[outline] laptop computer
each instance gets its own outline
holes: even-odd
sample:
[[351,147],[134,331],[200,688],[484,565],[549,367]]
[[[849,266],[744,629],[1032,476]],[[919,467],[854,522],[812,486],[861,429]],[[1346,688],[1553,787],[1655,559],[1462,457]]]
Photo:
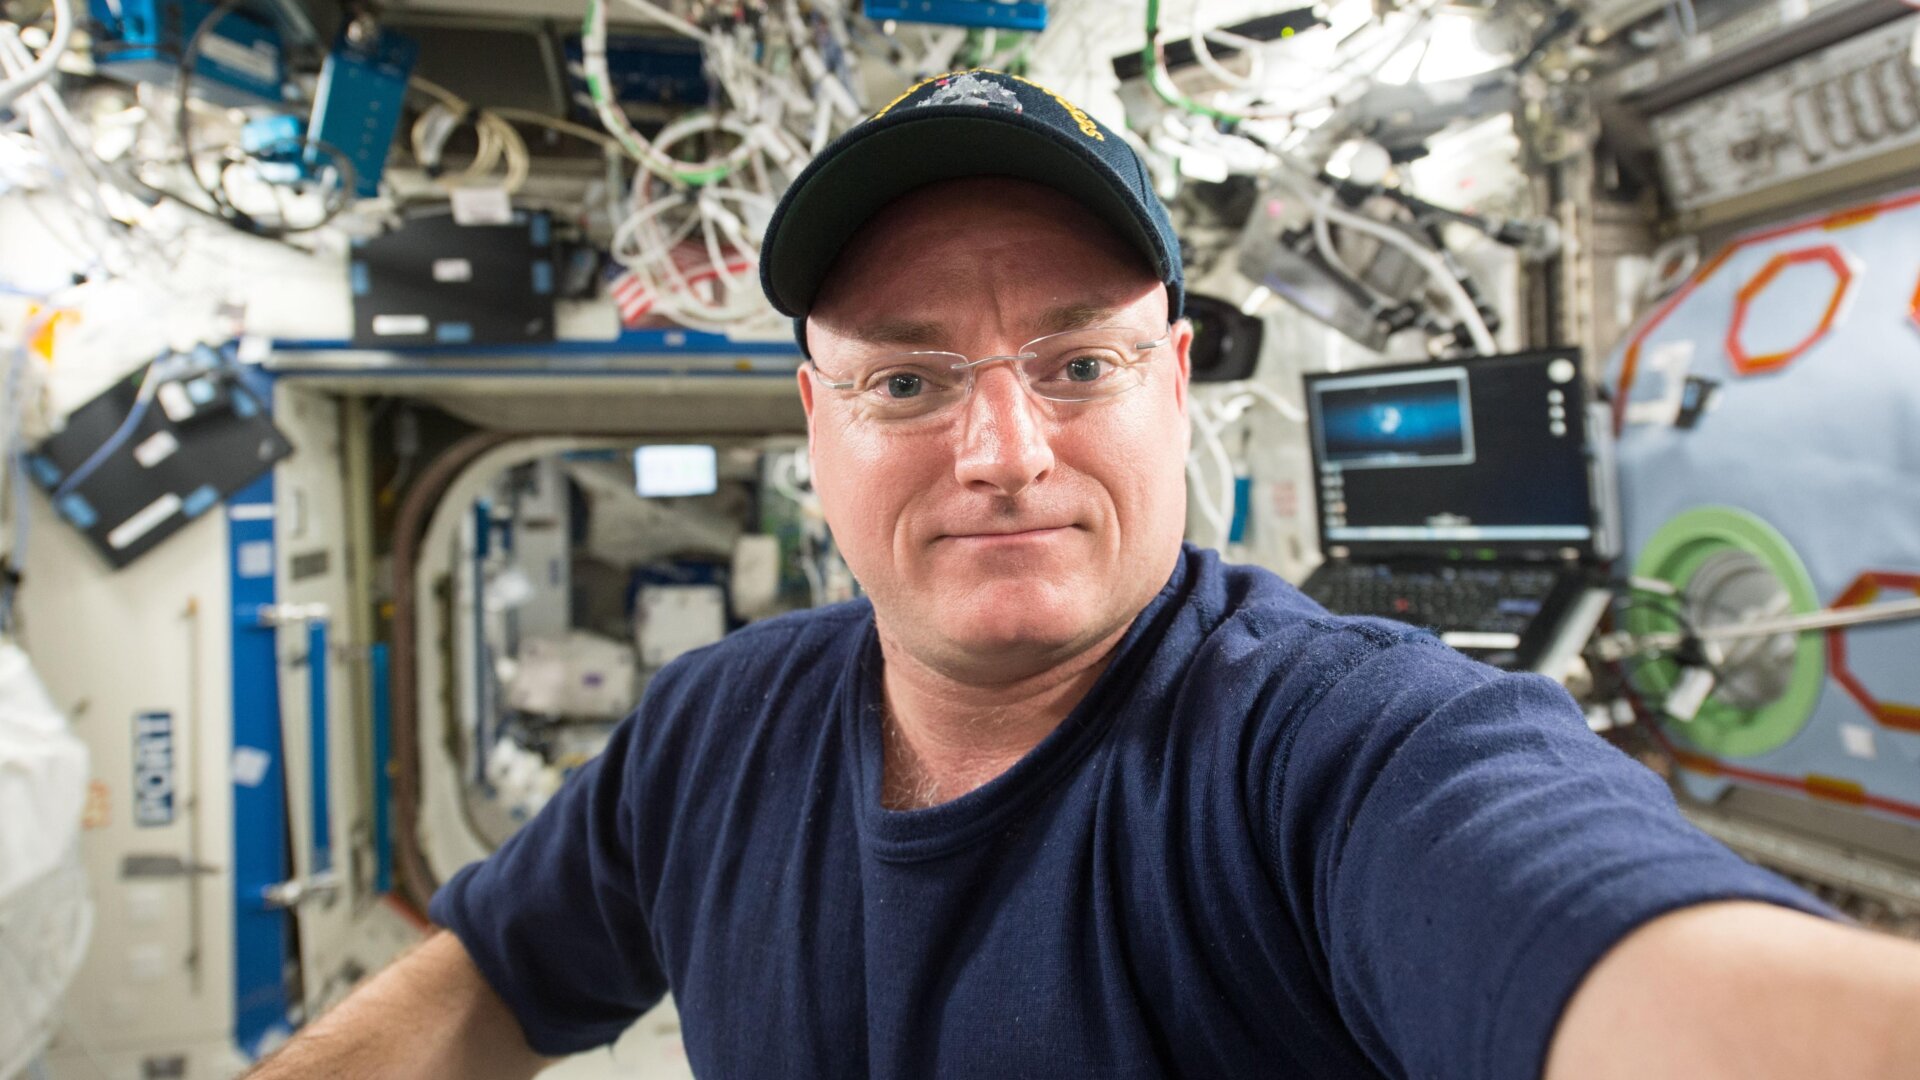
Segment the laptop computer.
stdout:
[[1377,615],[1431,628],[1449,644],[1496,666],[1554,673],[1572,659],[1604,607],[1605,593],[1590,587],[1604,547],[1596,506],[1589,414],[1578,349],[1558,349],[1521,354],[1312,374],[1304,382],[1320,537],[1325,559],[1301,588],[1335,613]]

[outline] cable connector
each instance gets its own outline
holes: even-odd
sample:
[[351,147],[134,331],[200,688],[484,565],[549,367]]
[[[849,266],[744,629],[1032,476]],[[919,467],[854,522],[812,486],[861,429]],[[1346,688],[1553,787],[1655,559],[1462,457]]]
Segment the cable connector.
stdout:
[[1704,666],[1690,664],[1682,667],[1679,677],[1667,694],[1662,704],[1663,711],[1673,719],[1683,722],[1690,722],[1696,718],[1717,685],[1717,679],[1712,670]]

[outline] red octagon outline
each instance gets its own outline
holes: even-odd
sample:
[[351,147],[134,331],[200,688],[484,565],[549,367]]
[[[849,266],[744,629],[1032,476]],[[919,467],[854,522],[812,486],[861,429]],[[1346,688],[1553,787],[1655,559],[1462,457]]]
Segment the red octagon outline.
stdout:
[[1736,238],[1698,269],[1691,278],[1667,298],[1635,328],[1629,340],[1615,384],[1612,405],[1614,434],[1619,435],[1624,427],[1625,414],[1636,375],[1642,345],[1683,302],[1742,249],[1807,230],[1820,229],[1830,233],[1869,222],[1880,215],[1920,203],[1920,192],[1909,193],[1834,212],[1811,216]]
[[[1826,630],[1831,675],[1881,726],[1920,734],[1920,705],[1881,701],[1873,695],[1847,665],[1846,627],[1833,627]],[[1867,604],[1885,588],[1906,589],[1920,596],[1920,574],[1868,571],[1855,579],[1831,605],[1835,609]]]
[[[1736,372],[1743,376],[1778,370],[1805,353],[1831,331],[1841,305],[1851,285],[1853,274],[1845,258],[1835,246],[1827,244],[1773,255],[1759,273],[1742,286],[1736,295],[1735,310],[1726,335],[1725,347]],[[1824,263],[1835,274],[1835,286],[1818,325],[1809,335],[1787,350],[1755,356],[1748,353],[1740,339],[1743,327],[1753,301],[1761,295],[1780,273],[1790,266],[1815,262]]]

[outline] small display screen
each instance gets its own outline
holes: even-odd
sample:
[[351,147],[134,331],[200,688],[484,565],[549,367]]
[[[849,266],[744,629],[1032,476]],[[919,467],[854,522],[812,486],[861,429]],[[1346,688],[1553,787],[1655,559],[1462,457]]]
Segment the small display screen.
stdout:
[[643,497],[666,497],[707,495],[717,491],[717,453],[714,447],[707,445],[647,445],[634,450],[634,464],[637,494]]
[[1346,469],[1424,465],[1470,465],[1474,461],[1471,415],[1465,372],[1458,369],[1366,377],[1321,386],[1317,401],[1321,417],[1322,460]]

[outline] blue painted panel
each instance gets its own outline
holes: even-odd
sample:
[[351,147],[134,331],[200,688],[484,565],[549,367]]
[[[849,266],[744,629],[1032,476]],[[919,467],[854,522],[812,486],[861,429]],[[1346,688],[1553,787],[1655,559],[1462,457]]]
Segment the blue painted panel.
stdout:
[[[1920,573],[1920,444],[1913,435],[1920,410],[1920,319],[1915,312],[1916,281],[1920,278],[1920,189],[1871,204],[1737,237],[1692,277],[1683,290],[1648,314],[1613,353],[1607,371],[1617,394],[1628,377],[1617,453],[1626,557],[1631,567],[1667,523],[1700,506],[1731,507],[1776,529],[1805,568],[1820,604],[1833,606],[1861,584],[1883,581],[1876,602],[1911,595],[1897,582]],[[1777,748],[1738,759],[1743,775],[1690,776],[1697,794],[1770,777],[1766,790],[1788,789],[1812,776],[1859,785],[1868,811],[1911,825],[1920,818],[1920,733],[1874,705],[1920,706],[1920,620],[1835,632],[1827,641],[1845,645],[1844,657],[1828,652],[1826,682],[1797,736]],[[1676,424],[1690,380],[1707,380],[1719,388],[1690,426]],[[1686,725],[1667,721],[1663,729],[1679,742],[1689,741]],[[1783,359],[1754,366],[1752,359],[1778,353]]]
[[[530,356],[683,355],[757,355],[790,356],[799,361],[797,346],[791,341],[735,341],[722,334],[672,328],[653,329],[625,330],[611,341],[564,340],[532,346],[519,344],[448,346],[408,346],[385,350],[401,356]],[[277,351],[337,351],[357,349],[348,341],[336,339],[279,339],[273,343]],[[591,373],[604,376],[603,369]]]
[[288,914],[264,908],[261,890],[292,876],[286,841],[287,817],[275,631],[260,624],[259,609],[275,602],[273,480],[270,472],[229,498],[230,587],[233,608],[232,659],[233,739],[234,1041],[245,1054],[256,1057],[263,1045],[290,1029],[288,975],[292,941]]
[[378,195],[389,148],[402,116],[404,96],[419,47],[413,39],[382,29],[367,40],[356,41],[343,32],[327,56],[319,80],[310,125],[317,142],[309,164],[317,164],[328,155],[321,147],[336,149],[353,167],[356,184],[355,193],[366,199]]
[[1045,30],[1048,9],[1044,2],[1002,2],[998,0],[865,0],[864,13],[869,19],[931,23],[958,26],[1037,31]]
[[310,770],[312,830],[312,873],[319,874],[332,869],[330,802],[330,759],[328,735],[328,627],[325,619],[317,619],[309,622],[307,649],[309,691]]
[[373,837],[376,860],[376,893],[390,893],[392,886],[391,799],[391,713],[388,644],[378,643],[370,647],[371,715],[373,759],[372,789],[373,793]]

